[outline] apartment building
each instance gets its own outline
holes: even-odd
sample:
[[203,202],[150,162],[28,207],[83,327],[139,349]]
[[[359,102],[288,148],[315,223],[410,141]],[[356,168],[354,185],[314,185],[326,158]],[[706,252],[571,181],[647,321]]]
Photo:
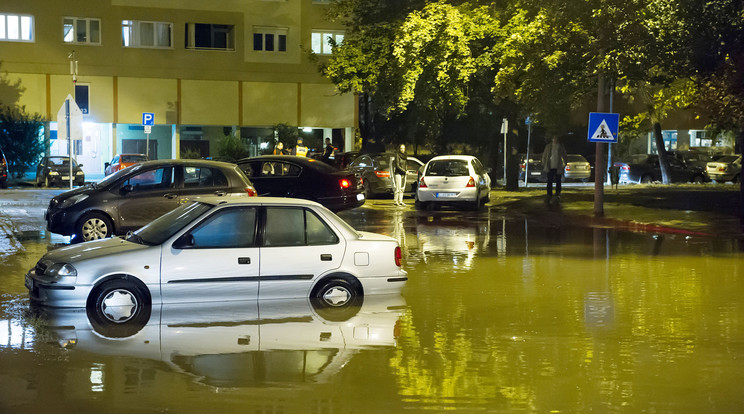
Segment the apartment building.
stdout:
[[[0,64],[6,87],[0,89],[0,103],[24,105],[29,112],[38,112],[51,121],[47,133],[53,154],[67,155],[68,142],[56,133],[66,121],[57,117],[67,95],[73,96],[83,115],[82,133],[73,136],[73,152],[89,176],[103,173],[103,165],[116,153],[145,152],[148,141],[150,158],[178,158],[188,151],[206,157],[217,155],[219,140],[227,134],[238,134],[247,141],[252,155],[273,144],[272,125],[283,124],[300,127],[306,143],[331,137],[336,145],[351,149],[353,130],[356,124],[356,97],[340,94],[318,72],[308,53],[313,50],[322,58],[330,53],[328,38],[343,41],[343,29],[323,19],[329,0],[67,0],[4,0],[0,5]],[[143,113],[154,113],[154,124],[147,135],[143,125]]]

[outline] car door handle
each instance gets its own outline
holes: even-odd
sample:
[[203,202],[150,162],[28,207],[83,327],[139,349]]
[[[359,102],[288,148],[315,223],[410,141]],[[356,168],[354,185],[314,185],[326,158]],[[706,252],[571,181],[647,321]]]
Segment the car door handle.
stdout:
[[165,193],[167,194],[164,194],[164,198],[170,199],[174,199],[178,197],[178,194],[169,193]]
[[250,257],[239,257],[238,259],[238,263],[242,265],[247,264],[251,264],[251,260]]
[[224,191],[216,191],[215,190],[214,195],[221,196],[225,196],[227,193]]
[[332,261],[332,255],[330,254],[321,254],[320,257],[321,261]]

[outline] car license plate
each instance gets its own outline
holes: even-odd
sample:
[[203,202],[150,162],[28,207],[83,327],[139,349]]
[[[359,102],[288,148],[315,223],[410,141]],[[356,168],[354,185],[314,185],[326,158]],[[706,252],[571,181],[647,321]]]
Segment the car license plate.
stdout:
[[532,172],[529,174],[534,175],[541,175],[541,172]]
[[27,274],[25,277],[25,286],[29,291],[33,290],[33,279],[31,279]]
[[456,197],[457,194],[455,193],[436,193],[436,197],[439,198],[445,198],[452,197]]
[[69,180],[69,176],[62,176],[61,179],[64,180]]
[[365,197],[363,193],[358,193],[360,194],[356,194],[358,195],[356,196],[358,201],[361,201],[365,199]]

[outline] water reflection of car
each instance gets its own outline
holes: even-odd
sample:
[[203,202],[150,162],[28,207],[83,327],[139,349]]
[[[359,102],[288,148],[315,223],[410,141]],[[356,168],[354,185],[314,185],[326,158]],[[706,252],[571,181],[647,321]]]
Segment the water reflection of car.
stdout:
[[250,179],[260,196],[289,197],[300,198],[315,201],[334,211],[339,211],[364,205],[365,199],[361,178],[353,173],[341,171],[320,161],[311,158],[282,155],[268,155],[239,160],[236,163]]
[[588,181],[592,174],[592,169],[590,164],[582,155],[576,154],[567,154],[567,162],[564,171],[564,177],[566,181],[571,180]]
[[26,275],[25,281],[31,301],[47,306],[104,309],[113,306],[131,306],[130,311],[115,321],[132,318],[148,304],[288,298],[319,298],[334,306],[343,306],[360,296],[400,292],[407,280],[407,273],[401,269],[401,251],[396,239],[375,233],[358,232],[329,210],[317,203],[300,199],[261,197],[213,197],[182,205],[123,238],[110,238],[58,248],[44,255]]
[[478,209],[486,202],[490,201],[491,180],[487,170],[476,157],[467,155],[446,155],[434,157],[427,162],[422,173],[416,195],[416,205],[420,208],[426,208],[435,204],[457,204],[469,206],[474,209]]
[[491,219],[490,214],[481,213],[476,217],[465,217],[460,214],[454,215],[448,212],[435,212],[417,218],[416,225],[416,241],[418,245],[418,250],[425,256],[443,255],[451,258],[456,268],[467,270],[473,265],[476,255],[481,254],[488,249],[491,242]]
[[0,149],[0,188],[4,189],[8,188],[8,167],[7,160],[1,148]]
[[[407,305],[400,295],[380,295],[365,298],[355,305],[341,308],[327,307],[306,299],[155,305],[139,320],[113,323],[89,311],[73,309],[41,308],[36,311],[51,340],[71,352],[82,351],[102,355],[143,358],[164,362],[172,369],[195,377],[198,382],[216,387],[248,387],[272,385],[297,385],[303,383],[324,383],[337,375],[357,353],[364,349],[391,348],[397,346],[400,319]],[[111,365],[109,370],[127,369]]]
[[[629,162],[615,161],[613,165],[620,168],[620,173],[619,179],[621,183],[649,183],[662,181],[661,169],[659,163],[659,159],[658,155],[643,155],[639,157],[633,157]],[[673,156],[667,156],[670,168],[671,182],[676,183],[685,183],[687,182],[700,183],[707,181],[706,171],[699,167],[689,166]]]
[[140,163],[110,175],[97,183],[65,192],[52,198],[45,216],[48,231],[64,235],[74,235],[77,241],[89,241],[135,230],[190,199],[208,195],[241,196],[255,195],[255,190],[243,172],[234,164],[200,160],[159,160]]
[[111,161],[104,163],[104,173],[106,176],[125,168],[140,162],[148,161],[149,159],[146,154],[118,154],[113,157]]
[[[393,193],[392,179],[390,170],[391,164],[391,159],[395,158],[395,153],[374,153],[360,155],[349,165],[348,171],[361,175],[363,180],[365,193],[368,198]],[[415,157],[407,156],[407,165],[406,184],[403,193],[415,193],[419,168],[424,164]]]
[[[70,178],[70,156],[49,156],[43,157],[37,166],[36,171],[36,182],[37,186],[42,186],[46,187],[55,186],[69,186]],[[73,184],[76,186],[82,186],[85,181],[85,175],[82,169],[82,165],[78,164],[73,158],[72,163]]]
[[707,163],[706,170],[709,178],[716,182],[721,182],[732,181],[733,183],[737,183],[741,181],[742,155],[726,155],[720,157],[715,161]]

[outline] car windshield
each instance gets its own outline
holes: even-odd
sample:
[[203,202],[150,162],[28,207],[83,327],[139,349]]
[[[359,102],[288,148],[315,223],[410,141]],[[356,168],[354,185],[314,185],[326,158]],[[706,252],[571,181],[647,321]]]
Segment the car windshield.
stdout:
[[128,174],[131,171],[136,171],[142,168],[142,164],[137,164],[118,171],[112,174],[107,176],[98,182],[96,186],[101,187],[105,187],[117,181],[121,177]]
[[142,154],[137,154],[133,155],[122,155],[121,158],[121,162],[126,163],[135,163],[139,162],[146,161],[148,160],[147,156],[146,156]]
[[[50,157],[48,160],[48,165],[69,165],[70,159],[67,157]],[[73,159],[73,166],[77,166],[77,164]]]
[[374,157],[374,165],[381,169],[386,169],[389,167],[391,158],[392,158],[396,155],[392,154],[380,154]]
[[430,161],[429,165],[424,175],[437,176],[465,176],[469,175],[468,164],[466,160],[461,160],[438,160]]
[[161,244],[171,237],[185,226],[212,208],[212,205],[199,202],[193,202],[191,203],[182,205],[171,211],[163,215],[131,234],[127,239],[136,242],[149,245],[157,245]]

